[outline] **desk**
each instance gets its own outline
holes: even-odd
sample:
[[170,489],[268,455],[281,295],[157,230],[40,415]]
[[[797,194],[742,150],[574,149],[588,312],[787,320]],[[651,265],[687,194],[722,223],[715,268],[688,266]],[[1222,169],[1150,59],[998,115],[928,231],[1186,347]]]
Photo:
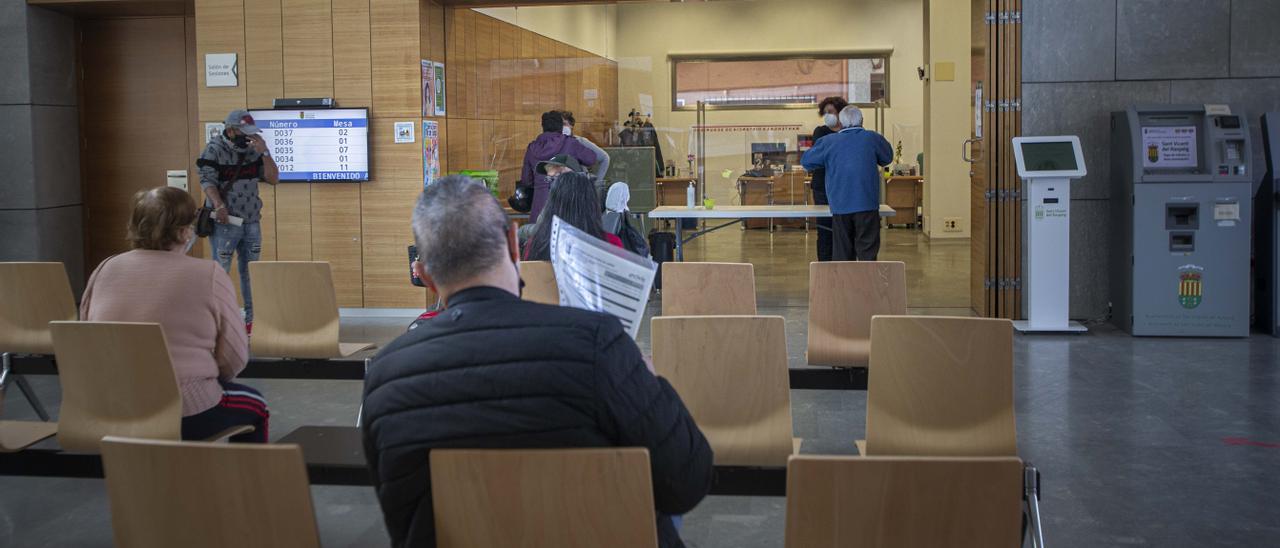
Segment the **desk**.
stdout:
[[[717,206],[711,210],[701,207],[692,208],[667,206],[656,208],[648,213],[650,219],[732,219],[728,223],[695,232],[685,240],[681,225],[677,222],[676,245],[676,261],[683,261],[683,245],[702,235],[727,227],[745,219],[792,218],[826,218],[832,216],[829,207],[825,205],[773,205],[771,206]],[[883,203],[880,207],[881,218],[895,216],[897,211]]]
[[[737,188],[739,196],[739,203],[743,206],[770,206],[775,205],[773,193],[774,180],[769,177],[760,177],[742,176],[737,179]],[[767,228],[772,230],[772,218],[750,218],[742,221],[743,227],[747,229]]]

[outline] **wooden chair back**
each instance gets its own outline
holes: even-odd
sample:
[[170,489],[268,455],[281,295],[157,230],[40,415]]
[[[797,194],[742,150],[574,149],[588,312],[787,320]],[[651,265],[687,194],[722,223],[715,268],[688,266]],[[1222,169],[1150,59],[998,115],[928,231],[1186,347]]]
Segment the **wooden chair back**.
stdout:
[[54,353],[49,326],[50,321],[75,321],[78,317],[78,312],[64,265],[57,262],[0,262],[0,352],[49,355]]
[[754,272],[752,263],[668,262],[662,265],[662,316],[740,315],[755,315],[757,311]]
[[359,343],[341,344],[339,340],[339,313],[330,265],[326,262],[294,261],[256,261],[249,264],[251,284],[254,300],[254,324],[250,344],[251,353],[257,357],[328,359],[346,356],[372,345]]
[[905,264],[901,262],[851,262],[810,262],[809,319],[807,338],[807,363],[811,365],[846,367],[865,366],[869,365],[871,320],[874,315],[905,315],[907,306]]
[[673,385],[714,450],[717,465],[782,466],[794,451],[784,319],[779,316],[665,316],[652,319],[651,337],[655,370]]
[[155,548],[181,546],[185,548],[212,548],[229,546],[302,548],[320,546],[307,472],[300,448],[296,445],[229,444],[163,441],[109,437],[101,441],[104,471],[110,503],[115,545],[137,548]]
[[787,477],[786,548],[891,548],[913,546],[966,547],[1017,547],[1021,539],[1022,462],[1015,457],[979,458],[852,457],[796,455],[789,460]]
[[98,322],[52,322],[51,326],[62,393],[57,440],[65,451],[98,453],[101,438],[108,435],[152,439],[181,440],[182,402],[162,327],[154,323]]
[[1014,456],[1018,455],[1013,393],[1012,322],[1004,319],[904,316],[880,316],[872,320],[872,367],[869,372],[866,429],[866,455],[957,456]]
[[519,546],[526,548],[587,548],[592,547],[653,548],[657,546],[656,520],[648,450],[641,448],[605,448],[601,449],[515,450],[435,450],[430,453],[431,480],[437,545],[441,548],[496,548]]
[[521,261],[518,266],[521,278],[525,283],[521,293],[521,299],[533,302],[558,306],[560,302],[557,285],[551,261]]

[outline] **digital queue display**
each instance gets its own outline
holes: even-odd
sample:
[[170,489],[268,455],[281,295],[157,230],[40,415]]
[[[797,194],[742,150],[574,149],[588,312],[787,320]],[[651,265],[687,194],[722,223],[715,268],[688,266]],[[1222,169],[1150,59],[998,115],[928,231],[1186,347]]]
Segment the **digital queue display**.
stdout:
[[280,182],[349,182],[369,180],[369,151],[368,110],[364,108],[336,109],[255,110],[251,113],[279,169]]

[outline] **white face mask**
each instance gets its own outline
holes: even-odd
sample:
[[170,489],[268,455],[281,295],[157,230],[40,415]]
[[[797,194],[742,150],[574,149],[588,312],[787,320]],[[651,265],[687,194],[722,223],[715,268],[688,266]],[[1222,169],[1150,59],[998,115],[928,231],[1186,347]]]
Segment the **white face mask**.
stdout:
[[572,128],[569,126],[563,126],[562,130],[562,134],[566,136],[571,136],[572,134]]
[[828,113],[823,115],[824,124],[828,127],[834,129],[838,124],[838,119],[836,115]]

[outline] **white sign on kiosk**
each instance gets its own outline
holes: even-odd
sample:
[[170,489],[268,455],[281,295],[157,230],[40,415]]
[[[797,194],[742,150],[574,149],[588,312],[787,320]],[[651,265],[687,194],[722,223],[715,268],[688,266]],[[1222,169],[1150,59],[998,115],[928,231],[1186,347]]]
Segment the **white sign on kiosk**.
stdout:
[[1018,175],[1023,180],[1026,199],[1027,245],[1026,264],[1023,276],[1028,309],[1028,320],[1014,322],[1014,328],[1021,332],[1082,332],[1088,330],[1082,324],[1069,321],[1069,293],[1070,181],[1084,176],[1087,172],[1078,136],[1044,136],[1040,137],[1014,137],[1013,145]]

